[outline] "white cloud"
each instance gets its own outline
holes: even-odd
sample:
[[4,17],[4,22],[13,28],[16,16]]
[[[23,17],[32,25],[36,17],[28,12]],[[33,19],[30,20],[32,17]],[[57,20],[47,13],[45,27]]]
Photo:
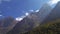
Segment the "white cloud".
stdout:
[[39,12],[39,10],[34,11],[37,12]]
[[0,15],[0,17],[2,16],[4,15]]
[[33,12],[35,10],[30,10],[28,11]]
[[16,18],[17,21],[20,21],[24,18],[18,18],[20,17]]
[[[27,12],[26,11],[25,16],[17,17],[16,20],[19,21],[24,20],[22,19],[30,14]],[[39,10],[34,11],[37,12],[39,12]],[[32,11],[34,10],[29,10]]]
[[27,12],[26,11],[25,16],[23,16],[15,18],[17,22],[18,21],[24,20],[22,19],[30,14]]
[[17,16],[16,21],[20,21],[24,19],[23,18],[29,15],[28,11],[27,13],[26,11],[25,16],[18,17]]
[[53,5],[58,3],[58,1],[60,1],[60,0],[53,0],[52,0],[48,2],[48,4]]
[[27,12],[24,14],[27,16],[30,14]]
[[12,0],[0,0],[0,4],[3,2],[1,1],[5,1],[10,2]]
[[2,0],[4,1],[8,1],[8,2],[12,0]]
[[16,21],[20,21],[24,19],[23,18],[26,16],[20,16],[22,17],[18,17],[17,16]]
[[0,5],[2,2],[2,0],[0,0]]

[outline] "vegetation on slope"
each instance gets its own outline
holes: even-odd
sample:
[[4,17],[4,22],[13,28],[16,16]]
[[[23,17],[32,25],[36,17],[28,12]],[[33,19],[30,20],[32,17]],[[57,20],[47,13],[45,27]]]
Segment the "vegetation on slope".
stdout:
[[23,34],[60,34],[60,19],[56,20],[54,20],[54,21],[43,24],[36,28],[26,33]]

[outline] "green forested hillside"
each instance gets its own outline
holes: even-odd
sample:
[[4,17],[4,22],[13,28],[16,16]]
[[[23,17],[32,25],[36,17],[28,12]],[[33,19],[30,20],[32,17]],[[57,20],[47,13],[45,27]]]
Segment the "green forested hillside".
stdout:
[[23,34],[60,34],[60,19],[56,19],[58,20],[55,20],[51,22],[51,21],[47,23],[41,25],[30,31],[26,33]]

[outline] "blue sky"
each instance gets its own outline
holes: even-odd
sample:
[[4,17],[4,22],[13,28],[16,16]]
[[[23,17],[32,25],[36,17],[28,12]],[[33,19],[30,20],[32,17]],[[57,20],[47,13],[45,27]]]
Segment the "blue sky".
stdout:
[[50,0],[0,0],[0,14],[4,16],[12,16],[16,18],[17,17],[19,17],[23,15],[27,12],[29,12],[29,10],[35,10],[40,9],[43,4],[48,2]]

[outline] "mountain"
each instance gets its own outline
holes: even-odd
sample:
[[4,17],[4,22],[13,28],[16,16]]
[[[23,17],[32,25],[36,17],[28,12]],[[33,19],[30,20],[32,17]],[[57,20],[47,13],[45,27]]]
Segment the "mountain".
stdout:
[[56,6],[55,5],[55,9],[54,7],[51,11],[43,21],[42,24],[41,24],[37,27],[23,34],[60,34],[60,2],[58,2]]
[[54,7],[48,16],[47,16],[43,22],[46,23],[51,21],[60,19],[60,2],[58,2],[56,6],[55,5],[55,9]]
[[23,20],[18,22],[13,29],[8,32],[7,34],[20,34],[28,31],[32,29],[34,24],[32,20],[27,17],[26,16]]
[[[49,15],[52,9],[48,4],[44,4],[40,9],[39,12],[35,12],[30,14],[29,16],[28,14],[28,18],[32,19],[35,23],[35,27],[38,26],[42,21],[43,23],[43,21],[47,16],[48,15]],[[37,22],[37,23],[36,24],[36,22]]]
[[42,22],[47,16],[48,14],[49,16],[49,12],[50,13],[52,9],[48,4],[44,4],[38,13],[38,17],[40,18],[40,22]]
[[52,8],[47,4],[43,5],[39,12],[35,13],[37,12],[31,13],[27,16],[21,21],[18,22],[13,29],[6,33],[9,34],[21,34],[33,29],[34,28],[38,26],[39,26],[39,25],[42,21],[40,20],[43,20],[50,12]]
[[12,17],[6,17],[1,20],[0,21],[0,34],[5,34],[15,26],[16,22],[16,20]]

